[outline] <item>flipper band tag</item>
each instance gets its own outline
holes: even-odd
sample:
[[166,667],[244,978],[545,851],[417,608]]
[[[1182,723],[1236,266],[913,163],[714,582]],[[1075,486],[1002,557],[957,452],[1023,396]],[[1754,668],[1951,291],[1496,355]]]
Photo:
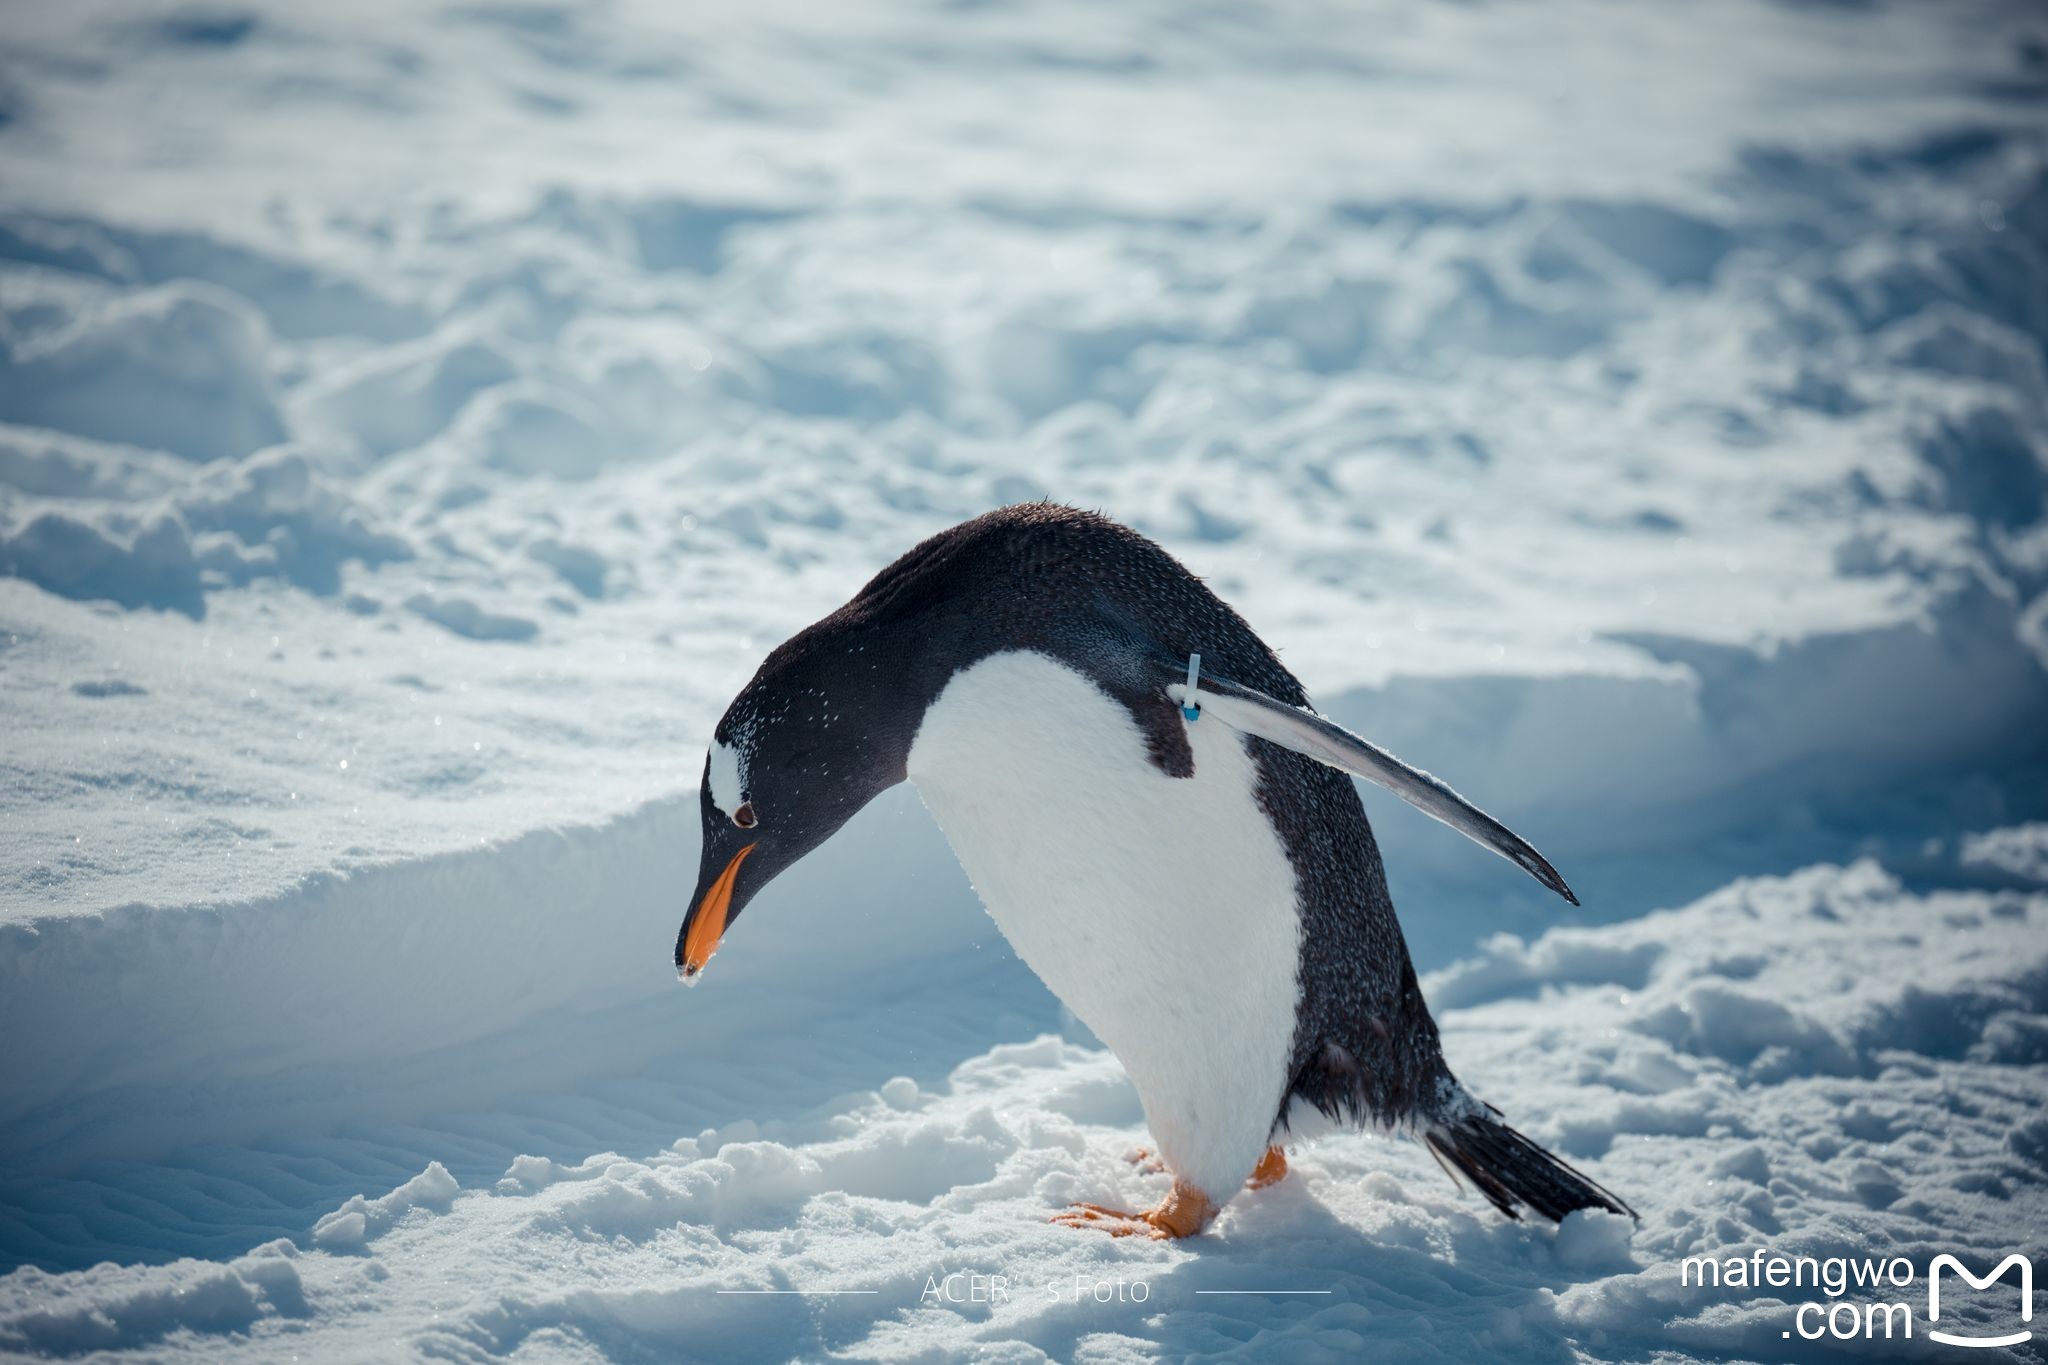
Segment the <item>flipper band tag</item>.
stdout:
[[1201,659],[1199,652],[1190,653],[1186,681],[1186,689],[1181,710],[1185,720],[1192,723],[1199,719],[1201,712],[1200,704],[1196,701]]

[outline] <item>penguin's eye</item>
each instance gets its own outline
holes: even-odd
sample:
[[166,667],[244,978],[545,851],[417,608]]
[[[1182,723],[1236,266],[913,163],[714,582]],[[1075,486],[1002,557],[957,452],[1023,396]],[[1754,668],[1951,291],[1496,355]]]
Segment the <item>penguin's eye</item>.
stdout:
[[751,801],[745,801],[733,813],[731,817],[735,825],[743,829],[751,829],[759,822]]

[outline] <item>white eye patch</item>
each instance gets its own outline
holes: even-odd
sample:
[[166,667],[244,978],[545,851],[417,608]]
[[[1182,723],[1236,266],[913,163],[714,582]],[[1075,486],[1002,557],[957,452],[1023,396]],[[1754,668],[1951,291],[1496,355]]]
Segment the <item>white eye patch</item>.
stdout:
[[714,743],[709,752],[708,781],[711,799],[720,812],[730,818],[743,802],[744,782],[740,768],[738,750],[723,743]]

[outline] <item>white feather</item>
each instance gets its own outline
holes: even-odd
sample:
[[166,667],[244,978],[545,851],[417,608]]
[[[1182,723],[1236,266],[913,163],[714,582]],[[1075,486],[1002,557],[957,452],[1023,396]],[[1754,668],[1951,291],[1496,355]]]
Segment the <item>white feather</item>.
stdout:
[[730,817],[743,801],[744,781],[739,764],[737,749],[722,742],[714,742],[709,752],[708,783],[711,799],[720,812]]
[[909,757],[909,772],[995,920],[1026,963],[1120,1059],[1138,1091],[1158,1151],[1171,1170],[1221,1204],[1239,1189],[1266,1147],[1285,1089],[1295,1022],[1301,929],[1293,870],[1276,832],[1255,799],[1256,770],[1238,732],[1216,723],[1190,725],[1194,777],[1171,778],[1149,761],[1144,738],[1127,710],[1083,675],[1037,652],[994,655],[957,674],[928,710]]

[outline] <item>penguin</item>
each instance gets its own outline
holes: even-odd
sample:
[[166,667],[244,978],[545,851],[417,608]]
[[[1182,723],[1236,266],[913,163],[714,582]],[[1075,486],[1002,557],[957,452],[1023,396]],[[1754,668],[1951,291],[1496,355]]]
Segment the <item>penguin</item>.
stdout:
[[1511,860],[1575,905],[1570,887],[1534,848],[1439,781],[1314,712],[1304,688],[1238,614],[1156,543],[1096,513],[1040,502],[998,509],[931,537],[882,570],[848,602],[772,651],[717,724],[701,778],[701,871],[674,949],[679,977],[693,984],[752,898],[888,787],[912,781],[996,923],[1022,959],[1120,1061],[1136,1090],[1170,1193],[1149,1211],[1077,1203],[1052,1221],[1116,1234],[1178,1239],[1200,1233],[1238,1190],[1284,1178],[1289,1144],[1341,1125],[1412,1135],[1510,1219],[1526,1210],[1555,1221],[1582,1207],[1635,1215],[1618,1197],[1517,1132],[1449,1070],[1392,904],[1380,852],[1351,775],[1375,782]]

